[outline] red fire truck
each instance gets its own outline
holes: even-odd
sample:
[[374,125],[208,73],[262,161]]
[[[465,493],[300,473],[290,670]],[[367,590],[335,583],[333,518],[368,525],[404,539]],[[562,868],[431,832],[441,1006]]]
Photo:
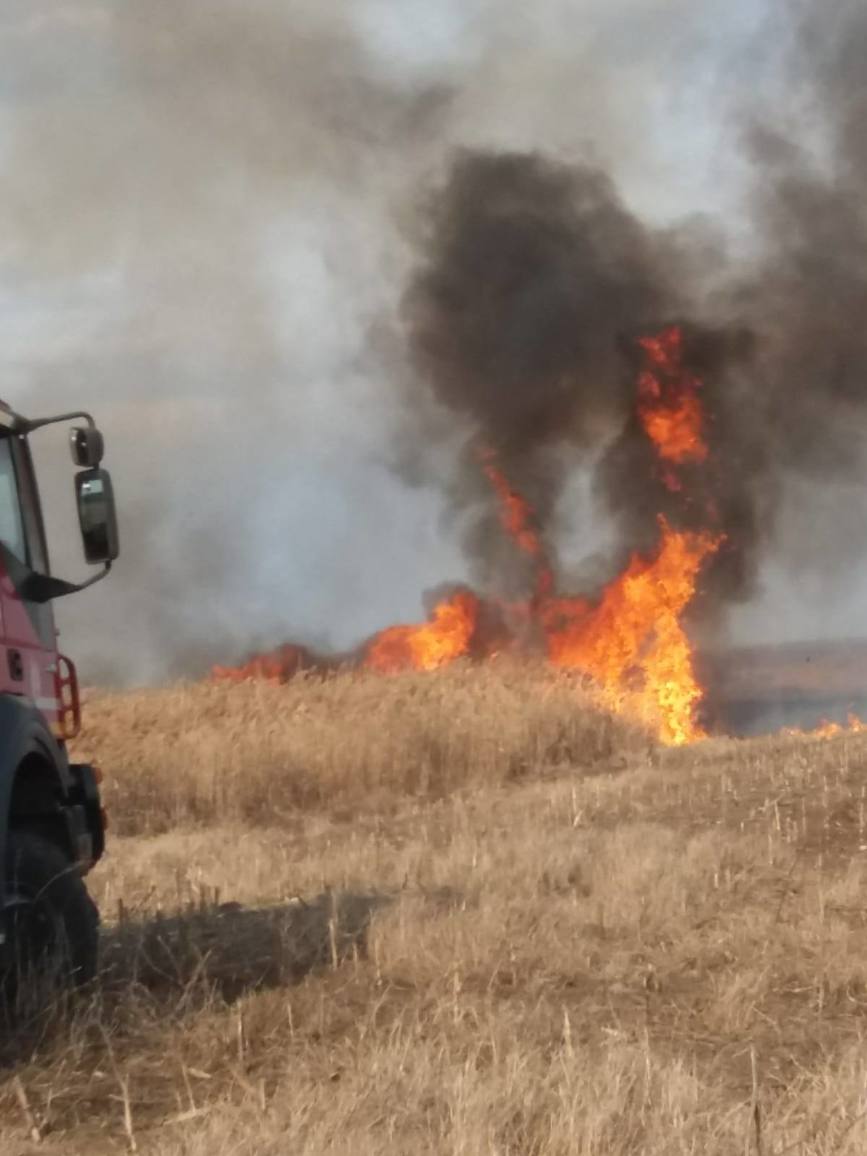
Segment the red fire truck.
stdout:
[[[5,866],[0,882],[0,986],[17,985],[23,970],[40,970],[50,962],[76,983],[92,978],[97,964],[98,916],[83,879],[104,852],[104,823],[95,768],[69,760],[66,744],[80,729],[80,702],[75,668],[71,660],[59,653],[52,601],[80,590],[105,577],[118,555],[118,535],[111,476],[102,467],[103,437],[88,413],[69,413],[37,420],[25,419],[0,402],[0,862]],[[70,433],[76,499],[85,560],[102,568],[85,581],[74,583],[51,576],[39,493],[29,443],[30,436],[43,426],[77,421]]]

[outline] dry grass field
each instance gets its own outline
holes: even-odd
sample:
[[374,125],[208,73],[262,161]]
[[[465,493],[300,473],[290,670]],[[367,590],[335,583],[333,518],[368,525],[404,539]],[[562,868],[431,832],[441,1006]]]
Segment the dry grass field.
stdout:
[[136,1151],[166,1156],[333,1154],[520,1156],[794,1153],[826,1156],[867,1152],[867,739],[712,741],[678,751],[657,749],[640,734],[591,710],[576,684],[543,672],[497,665],[392,679],[355,675],[288,685],[198,686],[92,698],[80,750],[105,766],[111,849],[90,880],[104,912],[104,974],[78,1005],[44,1007],[1,1044],[0,1152],[83,1154]]

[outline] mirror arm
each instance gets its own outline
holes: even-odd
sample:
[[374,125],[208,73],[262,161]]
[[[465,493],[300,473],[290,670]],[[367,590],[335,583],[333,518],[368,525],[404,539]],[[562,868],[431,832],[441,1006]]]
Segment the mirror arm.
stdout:
[[79,592],[84,590],[105,578],[111,570],[112,562],[106,562],[103,569],[82,583],[71,583],[61,579],[35,572],[31,572],[18,586],[18,594],[22,599],[39,604],[44,604],[56,598]]
[[75,411],[40,419],[22,419],[16,427],[16,432],[27,434],[49,425],[80,419],[84,420],[91,429],[96,429],[95,419],[88,413],[84,411]]
[[73,583],[34,571],[14,555],[4,542],[0,539],[0,561],[19,598],[38,604],[44,604],[56,598],[81,591],[104,579],[111,570],[112,563],[108,560],[101,571],[81,583]]

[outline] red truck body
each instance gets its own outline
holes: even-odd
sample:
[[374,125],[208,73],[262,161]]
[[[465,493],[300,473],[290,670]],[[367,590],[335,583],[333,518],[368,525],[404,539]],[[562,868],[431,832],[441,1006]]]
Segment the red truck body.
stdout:
[[[28,422],[0,402],[0,869],[0,995],[7,991],[11,977],[66,948],[69,974],[79,981],[95,974],[98,919],[82,880],[103,853],[104,819],[94,767],[69,761],[67,742],[79,732],[80,714],[77,678],[73,662],[59,653],[52,601],[87,587],[107,573],[119,551],[110,476],[100,467],[103,439],[89,415],[80,413]],[[72,455],[80,470],[75,479],[80,526],[86,562],[102,563],[103,571],[78,585],[51,576],[38,486],[28,439],[37,428],[73,418],[83,418],[87,425],[72,430]]]

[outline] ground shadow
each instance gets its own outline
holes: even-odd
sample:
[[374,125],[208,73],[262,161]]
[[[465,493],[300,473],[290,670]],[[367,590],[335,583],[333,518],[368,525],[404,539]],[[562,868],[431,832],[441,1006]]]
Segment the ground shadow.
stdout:
[[99,1048],[108,1024],[119,1039],[138,1030],[143,1022],[180,1021],[206,1006],[231,1004],[251,992],[295,984],[315,970],[334,968],[351,959],[365,959],[368,949],[368,935],[373,915],[392,901],[384,893],[326,892],[309,901],[298,898],[275,906],[249,907],[234,903],[198,905],[182,911],[139,918],[124,917],[102,929],[101,966],[98,978],[78,993],[49,979],[27,988],[24,999],[0,1009],[0,1069],[9,1069],[72,1032],[80,1039],[91,1037]]
[[178,992],[194,987],[208,989],[230,1003],[249,991],[292,984],[319,967],[336,967],[349,958],[366,958],[369,927],[374,913],[391,902],[385,894],[326,891],[312,900],[295,899],[283,904],[252,908],[234,902],[197,907],[169,915],[156,914],[144,920],[124,919],[104,930],[100,985],[107,994],[135,986],[152,991]]

